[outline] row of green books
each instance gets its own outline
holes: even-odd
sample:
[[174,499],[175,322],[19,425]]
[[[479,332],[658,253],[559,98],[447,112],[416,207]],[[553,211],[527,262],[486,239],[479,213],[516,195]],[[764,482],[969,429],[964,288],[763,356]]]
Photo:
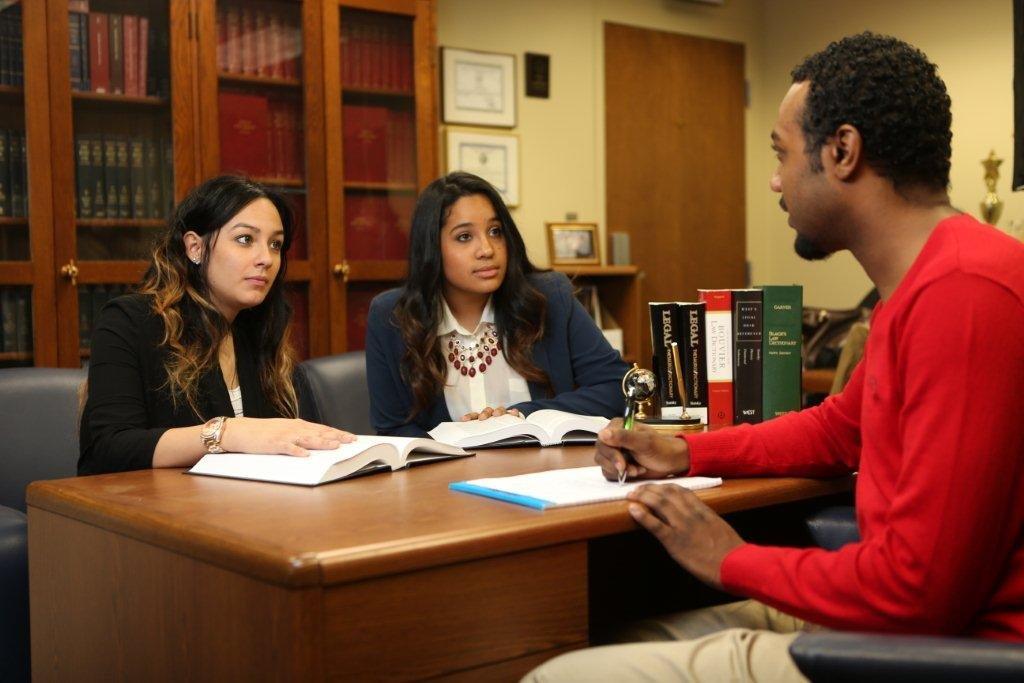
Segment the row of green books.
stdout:
[[742,423],[757,423],[801,408],[801,333],[802,287],[795,285],[773,285],[750,289],[699,290],[698,302],[650,302],[650,311],[654,370],[658,377],[662,418],[680,417],[684,412],[714,427]]
[[77,182],[76,210],[78,218],[162,219],[168,214],[173,204],[173,147],[170,140],[114,135],[82,134],[76,136],[75,147]]

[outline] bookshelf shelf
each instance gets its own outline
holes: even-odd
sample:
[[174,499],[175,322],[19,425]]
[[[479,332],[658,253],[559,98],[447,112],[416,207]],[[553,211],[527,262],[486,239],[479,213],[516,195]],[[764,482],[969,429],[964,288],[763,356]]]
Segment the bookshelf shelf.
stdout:
[[34,355],[32,352],[0,352],[0,362],[8,362],[29,361],[33,359]]
[[411,91],[376,88],[354,87],[343,87],[343,98],[356,97],[363,97],[393,99],[404,100],[413,100],[415,97],[415,93]]
[[166,107],[169,103],[169,99],[153,96],[133,96],[85,91],[72,91],[72,101],[77,104],[105,106],[105,105],[114,106],[135,105],[149,107]]
[[76,220],[76,225],[80,227],[105,228],[161,228],[166,226],[166,222],[161,219],[110,219],[80,218]]
[[20,86],[0,85],[0,101],[11,100],[21,100],[24,96],[24,89]]
[[393,192],[402,192],[415,193],[418,189],[415,183],[375,182],[347,181],[343,184],[345,191]]
[[254,177],[253,179],[261,184],[269,186],[293,189],[305,189],[305,180],[301,178],[271,177],[262,177]]
[[292,89],[299,89],[302,85],[301,79],[271,77],[247,74],[242,74],[220,71],[218,74],[218,79],[222,85],[235,85]]
[[28,217],[0,217],[0,228],[7,227],[19,227],[28,225]]
[[564,273],[571,278],[578,276],[587,277],[631,277],[636,276],[639,272],[638,266],[634,265],[620,265],[616,266],[602,265],[556,265],[551,268],[558,272]]

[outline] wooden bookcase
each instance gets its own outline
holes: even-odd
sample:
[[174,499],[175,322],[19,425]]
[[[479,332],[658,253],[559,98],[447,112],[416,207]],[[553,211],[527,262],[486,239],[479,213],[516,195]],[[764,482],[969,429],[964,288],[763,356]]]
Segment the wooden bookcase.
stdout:
[[643,367],[649,367],[650,359],[642,359],[642,337],[644,333],[645,309],[642,305],[639,284],[640,271],[636,265],[591,265],[556,266],[552,269],[567,274],[575,285],[595,285],[601,305],[617,320],[623,332],[623,359],[630,364],[637,362]]
[[[410,198],[437,174],[436,0],[43,0],[19,3],[0,11],[0,26],[22,40],[6,42],[0,65],[0,152],[24,140],[25,164],[0,159],[0,367],[18,365],[77,366],[88,358],[89,325],[106,299],[139,282],[154,235],[164,227],[168,209],[200,180],[225,171],[243,172],[287,194],[299,217],[299,234],[289,258],[289,292],[296,309],[295,343],[303,356],[323,355],[363,346],[348,321],[364,316],[370,296],[403,277]],[[387,154],[384,177],[369,177],[345,156],[345,135],[366,111],[384,113]],[[367,205],[387,207],[395,217],[374,236],[382,253],[366,252],[366,240],[348,236],[349,227]],[[128,204],[110,212],[81,193],[99,179],[105,195],[107,174],[115,187],[128,177]],[[92,71],[90,48],[106,42],[109,72]],[[15,216],[10,205],[10,169],[25,169],[16,177],[21,205]],[[108,142],[116,170],[127,152],[127,177],[105,165]],[[96,143],[100,166],[93,172],[90,143]],[[89,39],[105,23],[104,42]],[[136,175],[145,189],[135,205]],[[109,43],[112,29],[130,37]],[[116,43],[125,51],[110,59]],[[354,82],[353,73],[371,77]],[[358,50],[350,47],[354,29]]]

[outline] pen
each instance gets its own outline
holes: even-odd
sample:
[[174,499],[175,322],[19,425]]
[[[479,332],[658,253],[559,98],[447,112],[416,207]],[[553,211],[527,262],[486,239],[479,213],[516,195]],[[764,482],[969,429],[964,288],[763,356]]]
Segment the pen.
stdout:
[[[631,430],[633,427],[636,408],[636,403],[633,399],[635,392],[632,386],[628,390],[623,422],[624,429]],[[620,449],[626,461],[625,466],[618,474],[618,482],[621,487],[624,484],[626,479],[626,471],[630,458],[629,451],[625,449]]]

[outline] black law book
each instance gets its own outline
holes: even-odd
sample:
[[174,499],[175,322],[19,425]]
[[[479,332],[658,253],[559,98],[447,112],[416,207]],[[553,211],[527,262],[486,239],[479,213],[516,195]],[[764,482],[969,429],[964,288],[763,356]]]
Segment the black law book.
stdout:
[[117,162],[117,137],[112,135],[106,135],[102,138],[103,150],[103,175],[106,198],[105,205],[107,218],[116,218],[118,214],[118,185]]
[[119,136],[116,140],[116,163],[115,176],[117,180],[117,218],[129,218],[131,213],[130,174],[129,147],[127,138]]
[[9,158],[10,136],[8,130],[0,130],[0,216],[7,217],[12,215],[11,191]]
[[161,174],[161,195],[163,203],[162,209],[164,216],[170,216],[174,208],[174,176],[173,153],[173,144],[171,140],[165,138],[161,140],[161,151],[162,163],[160,164]]
[[682,404],[672,348],[672,344],[681,342],[678,318],[678,306],[676,302],[649,302],[654,370],[657,380],[662,417],[679,417],[682,413]]
[[678,324],[682,338],[678,343],[683,375],[683,380],[687,406],[686,410],[690,417],[699,417],[702,423],[708,423],[708,386],[705,330],[706,304],[702,302],[680,302],[678,306]]
[[756,424],[763,420],[763,370],[762,349],[763,327],[763,294],[761,290],[744,289],[732,291],[734,386],[734,418],[736,424],[745,423]]
[[145,194],[145,217],[152,219],[163,218],[163,210],[160,167],[160,149],[158,143],[153,138],[145,138],[144,143],[144,180],[146,189]]
[[89,135],[90,160],[89,175],[92,190],[93,212],[93,218],[106,218],[107,193],[104,175],[104,141],[100,135]]
[[12,352],[16,351],[17,337],[17,332],[16,323],[17,323],[15,302],[16,294],[15,288],[11,287],[3,287],[0,291],[0,330],[2,330],[2,350],[5,352]]
[[129,150],[130,170],[129,177],[131,201],[131,214],[133,218],[139,219],[147,217],[146,208],[146,198],[147,192],[144,168],[144,144],[142,138],[130,138],[129,143]]
[[11,205],[11,216],[22,217],[26,215],[25,175],[24,170],[25,161],[24,136],[23,131],[11,130],[9,134],[8,163],[10,183]]
[[81,218],[92,218],[94,209],[92,196],[93,188],[92,183],[91,142],[89,137],[84,135],[77,135],[75,141],[76,176],[77,202],[77,216]]
[[31,303],[31,289],[26,287],[19,287],[14,290],[16,313],[16,333],[15,352],[32,352],[32,326]]

